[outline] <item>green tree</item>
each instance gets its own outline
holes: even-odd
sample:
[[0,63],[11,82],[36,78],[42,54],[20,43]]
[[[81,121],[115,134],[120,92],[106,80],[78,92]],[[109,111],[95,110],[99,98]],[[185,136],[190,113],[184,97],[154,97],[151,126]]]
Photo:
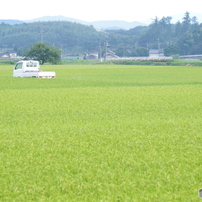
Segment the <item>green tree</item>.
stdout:
[[55,48],[51,46],[46,45],[45,43],[39,42],[34,44],[33,44],[30,49],[25,55],[26,57],[30,57],[31,58],[39,61],[42,65],[46,62],[51,62],[49,63],[55,64],[59,63],[59,62],[61,58],[61,54],[60,50]]
[[175,36],[176,38],[182,35],[183,34],[182,31],[182,25],[180,21],[178,21],[175,25],[175,29],[174,27],[175,31]]
[[118,55],[120,57],[129,57],[130,55],[130,53],[124,48],[119,48],[115,51],[116,55]]
[[171,45],[169,46],[164,49],[164,53],[166,57],[167,56],[175,55],[179,54],[179,48],[175,45]]
[[147,48],[141,47],[139,47],[136,49],[138,56],[145,56],[143,57],[149,56],[149,53]]
[[183,16],[182,29],[184,33],[185,33],[190,31],[191,25],[191,20],[189,12],[186,12],[184,18]]

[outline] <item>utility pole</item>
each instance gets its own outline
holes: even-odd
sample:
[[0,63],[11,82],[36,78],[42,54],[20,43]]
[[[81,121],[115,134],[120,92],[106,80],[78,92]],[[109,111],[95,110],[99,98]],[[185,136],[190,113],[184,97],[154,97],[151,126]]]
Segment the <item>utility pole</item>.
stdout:
[[62,57],[63,49],[62,48],[63,44],[60,45],[61,53],[61,59]]
[[104,56],[104,60],[106,60],[108,48],[109,46],[108,42],[105,40],[104,47],[104,52],[105,50]]
[[100,57],[100,61],[102,62],[102,48],[100,43],[99,44]]
[[60,44],[61,54],[61,59],[65,54],[65,45],[67,44]]
[[158,51],[160,51],[160,46],[159,37],[158,40]]
[[106,34],[105,36],[104,49],[104,60],[108,59],[107,58],[107,53],[109,45],[107,41],[108,36]]

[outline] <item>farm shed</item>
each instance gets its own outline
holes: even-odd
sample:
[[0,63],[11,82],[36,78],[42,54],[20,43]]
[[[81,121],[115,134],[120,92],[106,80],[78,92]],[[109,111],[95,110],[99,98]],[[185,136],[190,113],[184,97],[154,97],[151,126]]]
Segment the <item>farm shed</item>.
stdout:
[[164,49],[150,49],[149,52],[149,57],[152,58],[156,58],[165,57],[164,54]]
[[84,59],[89,60],[97,60],[99,56],[98,57],[98,52],[96,51],[90,51],[86,53],[84,57]]

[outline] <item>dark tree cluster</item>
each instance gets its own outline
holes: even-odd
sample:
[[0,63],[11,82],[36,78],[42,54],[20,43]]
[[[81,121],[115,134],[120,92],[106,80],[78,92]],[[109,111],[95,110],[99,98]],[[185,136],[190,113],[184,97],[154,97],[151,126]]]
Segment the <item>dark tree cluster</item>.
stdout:
[[110,35],[109,37],[110,43],[119,55],[124,55],[120,52],[120,48],[124,49],[124,52],[131,56],[137,55],[142,56],[137,52],[141,48],[146,48],[147,50],[160,48],[164,49],[166,56],[174,55],[176,54],[183,55],[198,54],[202,54],[202,24],[198,23],[196,16],[191,18],[189,12],[186,12],[182,20],[174,24],[171,23],[172,17],[168,16],[161,19],[155,18],[152,23],[148,26],[143,27],[143,26],[136,27],[130,30],[126,31],[122,30],[116,31],[108,31]]

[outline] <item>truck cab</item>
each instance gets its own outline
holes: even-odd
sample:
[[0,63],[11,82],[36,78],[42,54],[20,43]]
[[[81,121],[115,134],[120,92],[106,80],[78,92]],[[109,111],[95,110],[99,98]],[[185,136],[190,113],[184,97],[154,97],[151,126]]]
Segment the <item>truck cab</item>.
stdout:
[[21,61],[17,62],[14,68],[13,75],[15,77],[38,77],[38,73],[40,70],[39,62],[37,61],[33,61],[29,60],[31,61]]
[[55,72],[43,71],[40,70],[40,66],[38,61],[30,60],[28,61],[25,60],[17,62],[13,70],[13,77],[28,77],[45,78],[55,78]]

